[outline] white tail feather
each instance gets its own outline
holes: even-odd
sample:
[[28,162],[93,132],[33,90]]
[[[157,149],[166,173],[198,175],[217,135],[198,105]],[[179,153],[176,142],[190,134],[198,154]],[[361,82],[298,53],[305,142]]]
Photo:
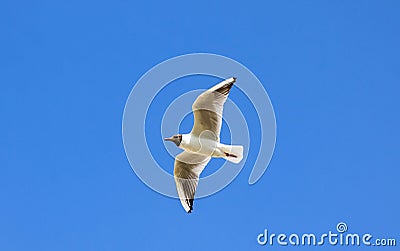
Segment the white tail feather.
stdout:
[[243,159],[243,146],[237,145],[222,145],[222,149],[226,155],[224,158],[229,161],[237,164],[238,163]]

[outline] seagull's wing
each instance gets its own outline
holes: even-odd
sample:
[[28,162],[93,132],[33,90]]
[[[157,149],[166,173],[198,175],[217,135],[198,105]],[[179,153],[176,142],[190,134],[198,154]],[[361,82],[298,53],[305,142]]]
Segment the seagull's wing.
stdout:
[[194,153],[190,153],[185,151],[176,156],[175,160],[174,169],[174,176],[176,184],[178,194],[182,205],[187,213],[191,213],[193,206],[194,197],[195,193],[198,183],[200,174],[210,160],[211,157],[201,155]]
[[196,135],[200,135],[202,131],[208,130],[212,132],[217,139],[219,139],[220,129],[221,131],[222,119],[223,107],[226,100],[232,87],[236,80],[236,78],[230,78],[225,80],[199,95],[193,104],[192,108],[194,115],[194,125],[191,133]]

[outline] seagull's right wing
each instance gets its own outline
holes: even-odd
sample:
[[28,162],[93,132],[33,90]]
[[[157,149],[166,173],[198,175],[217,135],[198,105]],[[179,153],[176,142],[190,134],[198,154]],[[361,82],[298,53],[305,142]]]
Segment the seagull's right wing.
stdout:
[[193,206],[194,197],[195,193],[198,183],[200,174],[203,170],[209,161],[210,161],[211,157],[201,155],[194,153],[190,153],[185,151],[176,156],[175,160],[174,169],[174,176],[176,184],[178,194],[182,205],[187,213],[191,213]]
[[208,90],[207,90],[200,95],[198,97],[193,104],[192,108],[194,115],[194,125],[191,133],[196,135],[200,135],[204,131],[211,131],[218,140],[219,138],[222,123],[222,119],[223,107],[226,100],[232,87],[236,80],[236,78],[230,78],[223,81]]

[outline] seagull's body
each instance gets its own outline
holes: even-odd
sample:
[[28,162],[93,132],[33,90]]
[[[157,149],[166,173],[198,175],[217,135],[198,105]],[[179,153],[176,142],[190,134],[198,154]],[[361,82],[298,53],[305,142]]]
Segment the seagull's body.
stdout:
[[174,167],[174,176],[179,197],[184,208],[189,214],[192,210],[195,191],[196,190],[200,174],[212,157],[220,158],[224,158],[231,162],[238,163],[243,159],[243,146],[233,146],[220,143],[219,137],[222,123],[223,106],[229,94],[231,88],[236,80],[236,78],[229,78],[211,88],[200,95],[193,104],[192,108],[194,115],[194,125],[192,131],[188,134],[179,134],[165,139],[173,142],[180,148],[185,151],[176,156]]
[[227,157],[225,149],[230,146],[222,144],[211,137],[208,137],[204,134],[200,136],[193,134],[182,134],[182,140],[179,148],[191,153],[195,153],[206,156],[216,157],[223,158]]

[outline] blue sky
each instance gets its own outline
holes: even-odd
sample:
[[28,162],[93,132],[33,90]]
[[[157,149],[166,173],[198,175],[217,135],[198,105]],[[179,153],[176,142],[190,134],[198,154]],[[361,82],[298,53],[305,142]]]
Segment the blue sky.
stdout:
[[[230,250],[295,249],[295,247],[259,246],[255,238],[266,228],[275,233],[311,232],[320,233],[335,229],[337,222],[344,221],[352,232],[369,232],[378,237],[395,237],[399,241],[399,143],[400,41],[399,1],[266,1],[262,4],[229,1],[193,3],[182,2],[84,1],[6,1],[0,3],[0,110],[2,119],[0,125],[0,250]],[[194,214],[185,214],[178,201],[158,194],[144,185],[133,172],[125,155],[121,136],[122,116],[125,102],[136,81],[151,67],[171,57],[194,52],[208,52],[228,56],[247,66],[263,83],[273,103],[277,122],[277,144],[270,166],[259,182],[250,187],[247,182],[252,166],[246,166],[236,179],[224,190],[210,197],[196,201]],[[341,248],[326,246],[323,250],[337,250]]]

